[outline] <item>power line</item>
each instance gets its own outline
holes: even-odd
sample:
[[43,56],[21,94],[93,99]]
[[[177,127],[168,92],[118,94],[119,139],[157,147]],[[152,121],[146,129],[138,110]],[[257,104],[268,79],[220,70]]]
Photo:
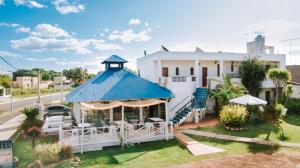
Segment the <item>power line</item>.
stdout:
[[0,57],[6,64],[7,64],[11,67],[15,69],[15,70],[19,70],[18,69],[6,60],[1,56]]

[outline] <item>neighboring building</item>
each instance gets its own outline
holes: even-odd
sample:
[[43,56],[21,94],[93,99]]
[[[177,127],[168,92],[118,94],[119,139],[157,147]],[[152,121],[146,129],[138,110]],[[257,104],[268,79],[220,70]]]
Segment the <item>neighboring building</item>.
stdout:
[[300,98],[300,65],[289,65],[291,66],[287,66],[286,69],[290,71],[292,76],[292,80],[291,84],[293,85],[294,91],[292,95],[291,96],[291,97],[296,98]]
[[21,77],[16,77],[16,79],[17,80],[13,81],[13,87],[18,88],[25,88],[23,89],[32,88],[36,88],[38,84],[38,79],[37,77],[23,76]]
[[[26,89],[35,88],[35,89],[38,88],[38,77],[31,77],[27,76],[23,76],[21,77],[16,77],[16,80],[12,83],[14,88],[22,88]],[[48,88],[52,85],[53,81],[41,81],[40,86],[41,89]]]
[[[234,82],[240,83],[240,78],[238,78],[238,70],[242,61],[249,57],[259,56],[258,59],[263,61],[267,64],[266,68],[276,67],[281,69],[285,69],[285,54],[274,54],[274,48],[272,47],[265,46],[265,39],[261,36],[257,36],[254,42],[247,43],[247,49],[248,53],[207,52],[205,52],[198,48],[197,48],[195,52],[176,52],[170,51],[163,47],[161,51],[146,55],[137,59],[138,74],[142,77],[146,79],[159,84],[171,90],[175,94],[175,98],[168,104],[170,109],[169,118],[177,118],[178,111],[194,98],[199,92],[199,99],[203,101],[202,104],[206,104],[205,102],[207,97],[203,96],[203,93],[206,93],[205,89],[213,89],[217,84],[222,83],[221,73],[231,75]],[[258,97],[270,101],[274,96],[275,91],[273,82],[269,80],[265,80],[262,84],[263,90]],[[207,112],[213,112],[213,105],[211,101],[208,101],[208,107],[204,105],[202,109],[196,110],[191,116],[191,113],[186,113],[186,116],[178,122],[179,124],[184,121],[194,121],[198,122],[199,111],[203,116],[203,109]],[[267,53],[266,50],[270,50]]]
[[61,79],[63,83],[63,88],[66,89],[71,87],[72,86],[72,82],[69,80],[68,80],[66,76],[57,76],[56,78],[55,76],[53,82],[54,88],[61,88]]

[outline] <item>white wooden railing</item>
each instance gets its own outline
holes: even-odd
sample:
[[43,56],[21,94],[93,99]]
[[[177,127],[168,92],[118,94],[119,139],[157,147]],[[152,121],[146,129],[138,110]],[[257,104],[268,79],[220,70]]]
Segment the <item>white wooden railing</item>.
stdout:
[[147,122],[149,123],[133,124],[126,124],[125,126],[124,137],[125,143],[135,143],[151,141],[165,139],[169,140],[167,139],[173,138],[173,123],[171,122]]
[[108,146],[123,145],[129,143],[138,143],[158,140],[169,139],[173,138],[173,122],[155,122],[151,123],[131,124],[126,124],[117,126],[95,127],[87,127],[83,129],[79,128],[75,128],[66,130],[64,130],[60,126],[59,135],[59,141],[64,144],[72,147],[77,150],[80,146],[80,152],[86,151],[87,147],[89,147],[88,151],[99,150],[99,148],[93,148],[96,147],[103,147]]

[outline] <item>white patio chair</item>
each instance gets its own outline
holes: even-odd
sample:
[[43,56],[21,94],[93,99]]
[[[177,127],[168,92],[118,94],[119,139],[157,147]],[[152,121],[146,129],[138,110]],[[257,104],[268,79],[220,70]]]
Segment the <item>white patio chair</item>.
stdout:
[[152,123],[147,122],[146,124],[145,122],[146,133],[147,135],[152,133],[154,126],[154,124]]

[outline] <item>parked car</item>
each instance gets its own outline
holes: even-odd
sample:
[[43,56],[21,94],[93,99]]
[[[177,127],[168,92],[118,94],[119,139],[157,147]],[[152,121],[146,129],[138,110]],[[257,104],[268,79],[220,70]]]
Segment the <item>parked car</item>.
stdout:
[[51,116],[57,116],[61,115],[65,116],[69,116],[70,109],[66,106],[62,105],[49,105],[51,106],[47,106],[44,111],[44,119],[45,119]]

